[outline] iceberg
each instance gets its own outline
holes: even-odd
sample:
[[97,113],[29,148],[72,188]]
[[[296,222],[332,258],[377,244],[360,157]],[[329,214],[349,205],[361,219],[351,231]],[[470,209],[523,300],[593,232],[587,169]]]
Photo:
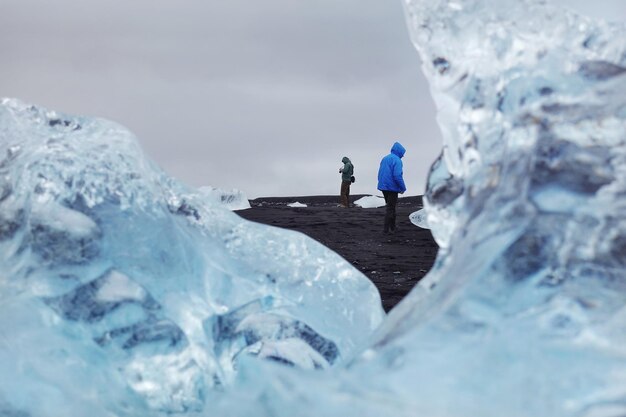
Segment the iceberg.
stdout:
[[247,222],[230,211],[248,201],[241,192],[226,193],[213,188],[193,189],[175,181],[144,157],[134,136],[122,126],[100,119],[66,115],[10,99],[0,101],[0,376],[0,416],[137,416],[210,412],[210,397],[229,389],[247,358],[315,371],[330,368],[351,357],[384,318],[379,295],[372,283],[338,255],[302,234]]

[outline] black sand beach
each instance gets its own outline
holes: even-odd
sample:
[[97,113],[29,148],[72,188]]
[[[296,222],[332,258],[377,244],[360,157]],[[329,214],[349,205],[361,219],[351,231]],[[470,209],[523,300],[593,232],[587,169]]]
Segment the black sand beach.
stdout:
[[[400,198],[397,209],[397,231],[391,235],[383,235],[382,230],[385,208],[368,208],[352,207],[348,209],[338,207],[338,196],[308,196],[306,197],[272,197],[250,200],[252,209],[237,211],[239,215],[248,220],[301,232],[320,242],[339,254],[370,278],[380,292],[385,310],[388,311],[400,301],[429,270],[433,265],[438,248],[429,230],[422,229],[412,224],[407,216],[423,207],[421,196]],[[288,204],[298,202],[308,205],[302,208],[291,208]],[[351,202],[358,200],[363,195],[355,195],[350,198]]]

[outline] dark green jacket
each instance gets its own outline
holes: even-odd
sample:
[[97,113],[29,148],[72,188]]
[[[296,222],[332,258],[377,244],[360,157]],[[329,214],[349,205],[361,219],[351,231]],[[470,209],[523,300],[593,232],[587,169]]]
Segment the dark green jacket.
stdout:
[[342,162],[344,163],[344,167],[342,169],[342,181],[349,181],[351,180],[351,176],[354,175],[354,167],[349,158],[345,157],[343,157]]

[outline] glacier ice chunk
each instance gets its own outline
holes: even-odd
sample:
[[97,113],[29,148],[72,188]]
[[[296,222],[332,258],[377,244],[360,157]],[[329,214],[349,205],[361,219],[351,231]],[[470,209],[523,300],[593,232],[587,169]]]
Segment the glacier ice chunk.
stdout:
[[366,196],[359,199],[354,202],[354,205],[358,206],[362,208],[376,208],[385,206],[385,202],[383,198],[379,196],[369,195],[371,196]]
[[[626,414],[626,324],[615,321],[626,312],[625,254],[626,132],[626,31],[623,25],[598,22],[560,10],[544,1],[471,0],[462,2],[419,0],[405,0],[412,38],[422,58],[423,68],[431,86],[444,139],[444,151],[433,165],[424,202],[429,225],[441,249],[434,267],[425,279],[394,309],[378,331],[368,350],[349,368],[363,379],[368,375],[385,375],[368,398],[390,386],[392,400],[404,404],[396,415],[455,416],[605,416]],[[427,381],[414,393],[411,381]]]
[[421,228],[428,229],[429,229],[426,210],[422,209],[419,210],[410,214],[409,217],[410,221],[415,225]]
[[297,208],[303,208],[307,207],[307,205],[296,201],[297,202],[287,204],[288,207]]
[[[435,265],[406,298],[392,310],[362,353],[342,367],[331,368],[327,373],[303,374],[259,364],[257,371],[240,374],[240,401],[217,404],[237,416],[253,412],[252,404],[268,404],[268,415],[334,416],[573,417],[614,417],[626,414],[626,103],[626,27],[593,20],[558,9],[543,0],[404,0],[409,26],[433,94],[444,139],[443,152],[432,166],[424,201],[428,224],[440,248]],[[273,384],[263,385],[271,371]]]
[[50,416],[54,415],[129,416],[211,412],[210,397],[229,389],[244,365],[243,357],[312,370],[327,368],[353,355],[384,317],[379,295],[372,283],[339,256],[302,234],[247,222],[230,211],[250,206],[243,192],[225,192],[209,187],[194,189],[177,182],[145,158],[134,136],[120,125],[101,119],[66,115],[5,98],[0,103],[0,376],[0,415]]
[[[443,154],[433,164],[424,201],[429,226],[441,249],[433,269],[383,321],[379,300],[371,285],[340,258],[302,236],[242,221],[227,209],[176,183],[146,161],[127,131],[109,122],[64,116],[5,99],[0,107],[0,216],[0,374],[9,378],[0,378],[0,413],[45,416],[70,404],[73,415],[126,416],[178,414],[222,416],[349,416],[614,417],[626,414],[626,109],[626,28],[567,13],[540,0],[405,0],[408,22],[435,100],[444,140]],[[53,223],[33,217],[33,207],[51,202],[63,206]],[[59,242],[58,252],[47,252],[42,242]],[[44,231],[32,231],[41,222]]]
[[251,208],[249,201],[246,195],[243,191],[235,189],[227,191],[212,187],[205,186],[198,189],[199,192],[210,199],[215,201],[234,211]]

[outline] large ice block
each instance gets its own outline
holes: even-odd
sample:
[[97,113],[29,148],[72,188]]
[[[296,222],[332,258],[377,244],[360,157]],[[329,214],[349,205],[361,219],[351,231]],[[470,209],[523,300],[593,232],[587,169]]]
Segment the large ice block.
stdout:
[[0,151],[7,156],[0,164],[0,415],[54,416],[71,405],[71,415],[160,416],[175,412],[198,416],[573,417],[618,417],[626,415],[626,32],[623,26],[595,21],[554,8],[542,0],[405,0],[409,26],[432,89],[444,138],[443,155],[433,164],[425,198],[427,222],[441,248],[434,268],[370,335],[383,317],[375,290],[340,258],[301,236],[241,221],[229,211],[167,177],[145,160],[127,131],[110,122],[55,115],[11,100],[0,105]]
[[[542,0],[405,0],[408,24],[433,93],[444,138],[443,155],[432,165],[425,202],[428,224],[441,248],[433,269],[403,301],[393,309],[370,342],[369,347],[345,366],[320,374],[297,374],[280,369],[273,370],[272,385],[261,384],[269,369],[241,374],[239,396],[257,399],[244,404],[264,404],[262,416],[299,416],[550,417],[616,417],[626,415],[626,33],[624,26],[600,22],[563,11]],[[222,407],[242,416],[253,412],[252,405],[236,406],[231,400]]]
[[57,416],[138,416],[211,411],[206,397],[229,389],[244,356],[292,367],[323,369],[340,363],[362,345],[384,316],[377,290],[370,281],[336,254],[301,234],[245,221],[229,210],[248,204],[242,193],[224,193],[212,188],[190,189],[167,176],[143,155],[133,135],[115,123],[99,119],[65,115],[5,98],[0,104],[0,415]]
[[438,118],[444,137],[443,155],[433,165],[425,201],[429,227],[442,248],[433,270],[391,314],[379,330],[370,347],[351,367],[357,375],[383,375],[374,392],[381,393],[386,385],[410,416],[543,416],[617,416],[626,414],[626,180],[626,34],[624,27],[571,14],[538,0],[405,0],[411,36],[419,52],[438,110]]

